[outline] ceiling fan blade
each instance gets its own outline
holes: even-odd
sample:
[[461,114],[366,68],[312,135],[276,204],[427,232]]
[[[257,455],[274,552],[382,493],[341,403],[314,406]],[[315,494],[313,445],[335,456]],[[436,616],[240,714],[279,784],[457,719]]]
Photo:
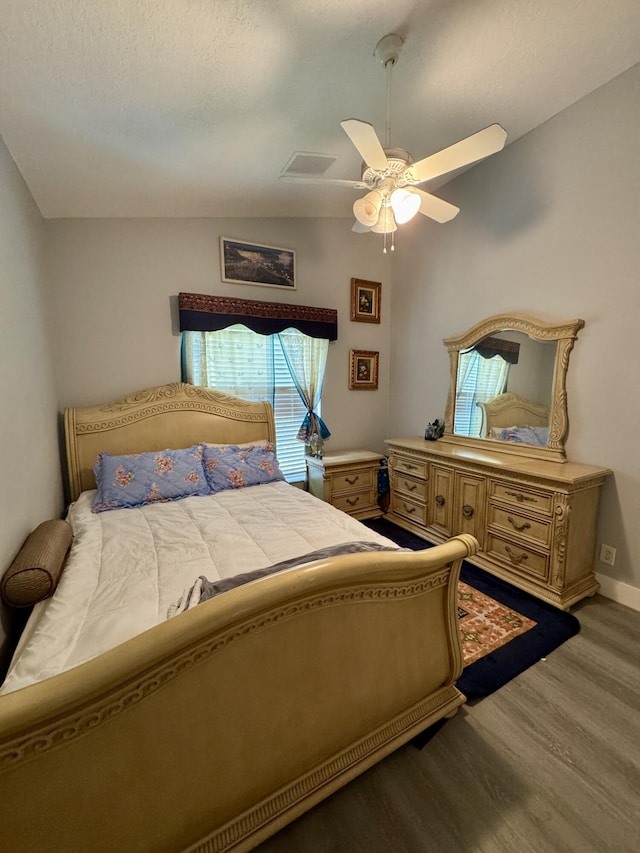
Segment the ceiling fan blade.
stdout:
[[370,123],[355,119],[347,119],[339,123],[367,165],[376,170],[384,172],[387,168],[388,164],[386,155],[374,128]]
[[411,165],[405,170],[404,179],[412,184],[424,182],[480,160],[501,150],[504,146],[507,135],[505,130],[498,124],[494,124],[450,146]]
[[440,198],[426,192],[418,188],[413,188],[412,191],[420,195],[421,201],[419,212],[428,217],[440,223],[444,223],[450,221],[458,214],[460,209],[456,206]]
[[359,222],[360,221],[355,220],[351,230],[356,233],[367,233],[371,230],[370,227],[366,226]]
[[368,185],[362,181],[327,178],[319,176],[312,176],[288,175],[284,174],[279,176],[279,180],[295,183],[327,185],[347,187],[355,189],[369,189]]

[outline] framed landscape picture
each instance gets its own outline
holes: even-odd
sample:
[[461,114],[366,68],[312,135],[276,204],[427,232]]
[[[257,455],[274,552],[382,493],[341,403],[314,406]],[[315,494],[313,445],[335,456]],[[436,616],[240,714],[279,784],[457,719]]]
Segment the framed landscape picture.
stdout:
[[250,243],[220,236],[220,248],[222,281],[233,283],[258,285],[290,290],[296,290],[295,250]]
[[376,390],[378,387],[378,374],[379,352],[375,351],[354,350],[350,350],[350,373],[349,388],[352,390]]
[[380,315],[381,283],[352,278],[351,281],[351,320],[361,322],[380,323]]

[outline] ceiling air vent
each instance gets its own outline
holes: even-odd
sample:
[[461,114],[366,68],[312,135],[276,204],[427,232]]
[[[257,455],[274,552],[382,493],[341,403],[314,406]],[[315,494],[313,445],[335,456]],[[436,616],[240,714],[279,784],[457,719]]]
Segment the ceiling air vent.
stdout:
[[298,175],[321,175],[335,162],[336,158],[329,155],[323,154],[303,152],[294,152],[284,167],[281,174]]

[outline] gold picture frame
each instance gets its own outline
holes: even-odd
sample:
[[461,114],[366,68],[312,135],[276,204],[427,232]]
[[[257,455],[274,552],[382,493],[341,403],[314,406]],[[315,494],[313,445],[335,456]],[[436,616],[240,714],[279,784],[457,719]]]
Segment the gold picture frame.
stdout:
[[375,351],[355,350],[350,350],[350,369],[349,390],[378,390],[379,355],[379,352]]
[[381,282],[376,282],[352,278],[351,281],[351,320],[359,322],[380,323],[381,286]]

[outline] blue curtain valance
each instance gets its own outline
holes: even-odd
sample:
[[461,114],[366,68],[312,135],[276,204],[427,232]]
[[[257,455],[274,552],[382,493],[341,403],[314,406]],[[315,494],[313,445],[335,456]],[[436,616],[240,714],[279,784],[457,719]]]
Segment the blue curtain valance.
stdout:
[[239,323],[260,334],[268,335],[280,333],[288,328],[294,328],[311,337],[337,340],[337,310],[281,303],[239,299],[228,297],[188,293],[178,293],[180,331],[217,331]]

